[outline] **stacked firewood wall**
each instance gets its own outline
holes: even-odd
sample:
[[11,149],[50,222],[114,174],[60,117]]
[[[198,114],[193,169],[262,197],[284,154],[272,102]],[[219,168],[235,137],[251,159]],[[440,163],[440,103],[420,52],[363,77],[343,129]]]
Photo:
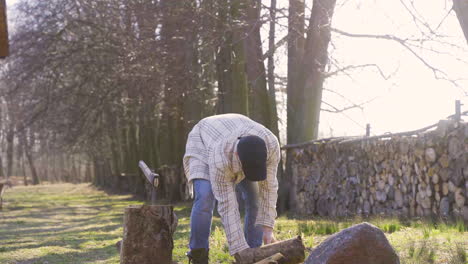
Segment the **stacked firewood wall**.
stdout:
[[468,124],[451,121],[441,121],[436,129],[414,135],[380,138],[340,139],[289,149],[289,154],[293,155],[292,176],[291,205],[297,213],[312,215],[339,217],[354,215],[387,215],[417,217],[424,216],[461,217],[468,221]]

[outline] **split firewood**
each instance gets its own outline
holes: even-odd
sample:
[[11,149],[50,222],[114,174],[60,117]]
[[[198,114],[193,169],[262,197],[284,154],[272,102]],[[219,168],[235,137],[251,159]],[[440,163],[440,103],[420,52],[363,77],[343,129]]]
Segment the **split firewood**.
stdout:
[[261,248],[255,248],[247,249],[249,252],[241,257],[236,257],[236,264],[250,264],[258,262],[266,259],[278,253],[283,254],[285,261],[279,263],[290,264],[295,264],[302,263],[305,258],[305,249],[304,245],[300,236],[292,239],[281,241],[260,247]]
[[287,259],[280,253],[276,253],[276,254],[272,256],[260,261],[255,263],[256,264],[282,264],[286,263]]

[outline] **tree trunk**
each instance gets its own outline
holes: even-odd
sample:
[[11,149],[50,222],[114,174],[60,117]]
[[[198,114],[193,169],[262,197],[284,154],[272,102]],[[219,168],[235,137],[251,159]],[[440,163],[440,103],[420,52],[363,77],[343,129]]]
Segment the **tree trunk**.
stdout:
[[270,100],[271,116],[271,123],[270,130],[280,139],[278,124],[278,116],[276,96],[275,83],[275,77],[274,54],[275,47],[276,21],[276,0],[272,0],[270,8],[270,18],[269,41],[268,66],[268,92]]
[[[48,181],[50,184],[51,180],[50,173],[50,167],[49,169],[50,163],[50,148],[48,143],[47,140],[41,140],[41,142],[43,145],[42,150],[46,152],[43,155],[42,162],[43,160],[44,166],[44,180]],[[44,135],[42,138],[46,138]]]
[[110,148],[111,166],[111,179],[107,179],[111,182],[109,187],[117,191],[122,191],[120,184],[120,178],[121,173],[126,172],[122,168],[122,155],[123,151],[121,141],[121,129],[120,127],[121,121],[118,110],[111,108],[106,108],[106,119],[108,119],[110,124],[107,130],[109,144]]
[[55,150],[52,155],[52,168],[53,182],[57,182],[61,179],[59,179],[57,161],[57,153]]
[[[288,81],[288,144],[304,142],[317,138],[318,134],[320,111],[324,78],[323,72],[328,61],[328,55],[327,50],[331,34],[330,30],[332,17],[336,2],[336,0],[314,0],[308,27],[305,45],[301,51],[300,40],[294,41],[301,38],[293,32],[290,42],[290,57],[288,61]],[[293,9],[293,13],[290,16],[290,25],[294,28],[300,25],[298,30],[302,28],[302,24],[295,22],[299,15],[299,10]]]
[[[327,50],[331,35],[331,22],[336,2],[336,0],[314,0],[308,27],[307,32],[307,38],[304,43],[303,37],[304,33],[304,4],[303,0],[290,0],[288,66],[288,84],[287,91],[288,95],[287,110],[288,122],[287,132],[288,144],[303,142],[318,138],[320,112],[324,78],[323,72],[328,61],[328,55]],[[289,187],[289,207],[294,210],[295,203],[295,185]],[[292,175],[291,160],[291,156],[287,154],[286,169],[286,175]]]
[[[305,5],[304,0],[289,0],[289,6],[288,29],[288,69],[287,92],[287,144],[296,143],[300,140],[298,137],[298,130],[301,125],[301,121],[299,117],[299,102],[301,95],[301,88],[297,77],[301,66],[304,49],[305,21]],[[281,184],[279,190],[281,194],[281,199],[287,199],[279,204],[286,203],[283,207],[287,207],[289,209],[294,208],[295,204],[293,200],[296,196],[292,189],[294,186],[287,184]],[[287,182],[291,182],[291,178],[285,178],[292,175],[291,159],[292,158],[287,151],[286,160],[286,166],[283,180]]]
[[218,114],[227,113],[238,113],[249,116],[248,89],[247,78],[245,70],[245,54],[244,43],[242,39],[243,26],[240,22],[241,13],[245,11],[245,4],[243,0],[236,0],[230,1],[224,0],[219,2],[219,16],[218,33],[223,35],[216,60],[218,80]]
[[124,233],[121,245],[120,260],[120,264],[141,264],[164,263],[172,263],[172,251],[174,246],[173,241],[173,234],[177,225],[177,219],[173,211],[173,206],[146,205],[141,206],[131,206],[125,209],[124,222]]
[[[208,44],[202,41],[207,41],[206,34],[212,33],[212,24],[209,16],[196,13],[196,4],[193,2],[187,2],[181,20],[184,19],[186,24],[182,33],[185,40],[185,58],[186,64],[184,72],[186,76],[184,84],[184,109],[183,109],[185,124],[185,132],[190,131],[197,122],[206,116],[207,103],[212,95],[212,88],[210,84],[211,80],[205,80],[204,83],[207,87],[202,86],[202,74],[204,70],[210,70],[209,66],[203,64],[209,63],[212,64],[212,58],[214,55],[212,48]],[[211,3],[210,1],[204,1],[199,4],[209,7]],[[206,56],[201,56],[203,52],[208,52],[209,57],[211,51],[211,58]],[[202,28],[202,25],[206,25],[208,28]],[[210,75],[205,75],[205,77],[210,78]],[[184,133],[184,138],[187,136]]]
[[[276,0],[272,0],[270,8],[270,24],[268,42],[269,40],[269,45],[268,50],[269,50],[267,63],[268,67],[267,75],[268,85],[268,92],[270,104],[271,118],[270,122],[271,122],[270,130],[277,136],[281,146],[281,141],[279,132],[278,121],[278,116],[276,99],[275,80],[275,73],[274,59],[276,23]],[[283,184],[281,183],[286,182],[285,175],[283,168],[283,160],[281,156],[278,166],[277,175],[279,183],[280,182],[278,202],[277,207],[278,213],[281,213],[287,210],[288,184]]]
[[300,112],[301,122],[303,125],[298,137],[300,143],[318,138],[319,123],[321,107],[325,68],[328,62],[328,54],[327,50],[331,37],[331,26],[334,9],[336,4],[336,0],[314,0],[314,2],[308,28],[304,57],[305,59],[299,79],[302,83],[304,92],[300,102],[301,111]]
[[32,180],[32,184],[35,185],[39,184],[39,179],[36,168],[35,164],[31,151],[32,146],[31,145],[28,141],[28,139],[26,135],[26,131],[24,131],[20,133],[21,146],[22,145],[24,153],[28,161],[30,168]]
[[305,9],[304,0],[289,0],[289,7],[288,30],[288,73],[287,96],[287,144],[298,143],[300,140],[297,135],[299,127],[303,121],[299,117],[299,102],[302,91],[297,76],[301,67],[304,44],[305,24],[304,15]]
[[21,159],[21,166],[23,174],[23,179],[25,187],[26,186],[28,186],[27,177],[24,158],[23,156]]
[[468,43],[468,1],[464,0],[453,0],[453,8],[456,14],[464,34],[466,40]]
[[[198,32],[201,44],[198,46],[200,63],[199,61],[201,75],[199,81],[200,89],[199,93],[204,94],[204,100],[201,101],[204,107],[202,117],[213,115],[216,111],[214,102],[215,96],[216,71],[215,52],[216,47],[213,43],[213,37],[215,33],[217,16],[215,17],[204,15],[199,15],[200,22],[199,25]],[[206,10],[214,10],[216,0],[202,0],[198,10],[202,11]],[[187,128],[191,130],[191,127]]]
[[0,178],[6,177],[5,176],[3,166],[2,154],[0,150]]
[[71,156],[69,156],[71,170],[70,168],[71,182],[72,183],[79,183],[81,182],[80,178],[80,174],[79,173],[76,165],[75,158],[72,154]]
[[1,183],[0,184],[0,211],[2,208],[3,198],[2,198],[4,190],[4,188],[6,188],[5,184]]
[[32,184],[35,185],[39,184],[39,179],[32,154],[30,150],[28,149],[26,149],[25,152],[26,157],[27,157],[31,172],[32,180]]
[[244,28],[243,34],[246,63],[246,68],[249,90],[249,99],[249,114],[252,119],[262,124],[267,128],[272,129],[272,118],[273,120],[271,104],[275,101],[270,102],[270,98],[268,93],[265,66],[263,60],[263,56],[262,43],[260,34],[260,30],[262,23],[260,22],[261,2],[260,0],[248,1],[244,10],[245,15],[241,15],[241,21],[245,21],[246,26]]
[[90,163],[88,162],[85,169],[85,175],[84,182],[92,182],[93,177],[92,176],[92,172]]
[[[2,159],[4,151],[5,151],[3,148],[4,144],[4,140],[3,142],[4,137],[0,137],[0,143],[2,147],[0,147],[0,178],[6,177],[4,170],[3,163],[3,159]],[[2,107],[0,107],[0,130],[4,131],[4,120],[7,118],[3,116]],[[0,100],[0,104],[3,104],[3,100]]]
[[191,75],[189,71],[192,63],[189,53],[192,53],[192,47],[187,47],[189,36],[192,33],[185,29],[191,24],[192,8],[195,1],[179,1],[165,0],[161,2],[161,40],[163,51],[171,56],[165,56],[164,61],[166,69],[164,83],[164,103],[162,111],[162,121],[161,148],[163,155],[162,165],[181,166],[183,154],[185,150],[185,139],[186,131],[184,115],[185,92],[193,88],[194,83]]
[[7,132],[6,138],[7,142],[7,149],[6,153],[7,163],[7,172],[6,176],[7,180],[11,175],[12,177],[13,163],[13,150],[14,144],[13,146],[14,135],[14,131],[13,127],[10,127]]

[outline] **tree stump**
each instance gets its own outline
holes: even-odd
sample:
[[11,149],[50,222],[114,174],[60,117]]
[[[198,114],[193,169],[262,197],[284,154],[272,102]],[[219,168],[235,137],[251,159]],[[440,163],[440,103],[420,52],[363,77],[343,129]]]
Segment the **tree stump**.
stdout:
[[173,238],[173,234],[177,225],[177,219],[173,211],[173,206],[157,205],[143,205],[141,206],[131,206],[125,209],[124,220],[124,232],[121,244],[120,259],[121,264],[160,264],[172,263]]

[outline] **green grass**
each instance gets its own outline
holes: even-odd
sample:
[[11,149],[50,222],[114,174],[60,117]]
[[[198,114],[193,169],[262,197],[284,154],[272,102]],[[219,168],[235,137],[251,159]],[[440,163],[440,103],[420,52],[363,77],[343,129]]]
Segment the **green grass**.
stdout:
[[[142,203],[131,200],[129,196],[110,196],[86,184],[59,184],[28,187],[16,187],[7,190],[4,196],[4,209],[0,213],[0,264],[20,263],[24,264],[43,263],[54,264],[67,263],[119,263],[119,257],[115,245],[122,235],[123,209],[128,206]],[[377,218],[365,219],[357,218],[334,221],[329,219],[282,216],[276,221],[275,234],[277,239],[282,240],[301,235],[307,248],[311,249],[333,234],[354,224],[366,221],[375,225],[383,231],[400,256],[402,264],[428,263],[467,264],[468,242],[467,226],[462,222],[449,223],[418,220],[412,221],[403,221],[393,218]],[[181,204],[174,207],[180,221],[174,237],[174,260],[183,263],[187,263],[185,256],[190,231],[189,226],[190,204]],[[214,217],[210,240],[210,263],[229,263],[234,260],[229,255],[225,236],[219,217]]]

